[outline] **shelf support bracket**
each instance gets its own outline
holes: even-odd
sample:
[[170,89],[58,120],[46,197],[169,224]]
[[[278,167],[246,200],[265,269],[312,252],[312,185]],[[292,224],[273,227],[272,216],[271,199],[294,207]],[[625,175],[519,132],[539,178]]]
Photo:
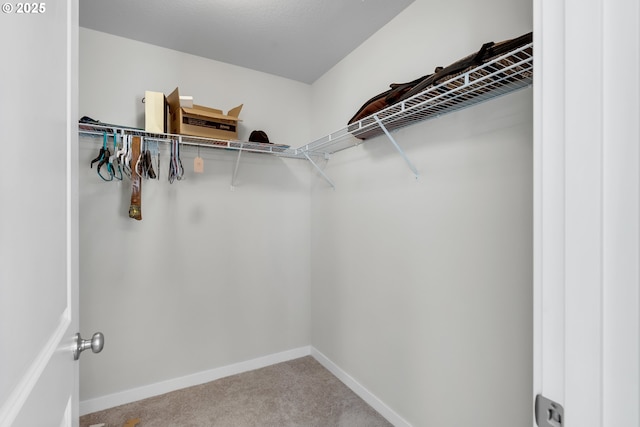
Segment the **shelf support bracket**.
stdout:
[[239,150],[238,149],[238,154],[235,165],[231,181],[231,191],[235,191],[235,183],[238,170],[241,156],[242,152],[242,144]]
[[333,190],[335,190],[335,186],[331,179],[330,179],[311,157],[305,152],[302,153],[307,159],[315,168],[328,183],[329,183]]
[[408,158],[404,152],[401,148],[376,114],[373,116],[376,122],[402,157],[415,176],[416,180],[419,176],[419,174],[416,168]]

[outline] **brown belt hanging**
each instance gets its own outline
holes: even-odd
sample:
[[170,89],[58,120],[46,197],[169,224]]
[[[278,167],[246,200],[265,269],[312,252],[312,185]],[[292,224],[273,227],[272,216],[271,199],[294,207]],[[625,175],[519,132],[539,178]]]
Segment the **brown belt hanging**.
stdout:
[[137,163],[140,156],[141,144],[141,136],[134,136],[131,148],[132,152],[131,176],[132,186],[131,202],[129,209],[129,217],[138,220],[142,220],[141,209],[141,202],[142,180],[136,169]]

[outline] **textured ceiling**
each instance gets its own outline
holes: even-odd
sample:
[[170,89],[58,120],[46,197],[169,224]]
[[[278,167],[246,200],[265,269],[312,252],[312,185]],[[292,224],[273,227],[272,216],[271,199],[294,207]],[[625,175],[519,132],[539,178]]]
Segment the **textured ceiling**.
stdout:
[[80,5],[80,26],[224,62],[308,83],[313,82],[415,0],[151,0],[81,0]]

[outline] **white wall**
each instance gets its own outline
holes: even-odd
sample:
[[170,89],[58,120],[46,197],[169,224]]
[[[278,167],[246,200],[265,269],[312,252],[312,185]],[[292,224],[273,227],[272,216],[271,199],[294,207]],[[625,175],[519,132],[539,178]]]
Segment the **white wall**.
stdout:
[[[324,170],[336,184],[335,192],[320,178],[312,185],[311,344],[413,425],[450,427],[467,425],[499,427],[530,426],[532,410],[532,92],[528,89],[495,101],[396,132],[395,137],[422,175],[417,181],[390,143],[382,136],[333,156]],[[434,5],[432,1],[418,0],[313,85],[313,117],[312,138],[340,128],[367,98],[386,89],[391,82],[408,81],[477,50],[484,41],[498,41],[520,35],[532,29],[531,3],[527,0],[479,2],[460,0]]]
[[[234,192],[229,190],[236,152],[201,149],[200,154],[205,160],[205,174],[193,174],[194,149],[186,148],[181,152],[187,179],[170,185],[167,181],[167,146],[163,147],[161,181],[143,182],[142,222],[127,218],[131,183],[102,182],[88,163],[96,156],[102,139],[80,138],[80,281],[81,327],[84,336],[99,330],[105,334],[105,348],[100,355],[81,358],[81,401],[85,401],[310,344],[309,305],[309,221],[309,168],[305,162],[248,154],[242,156]],[[81,28],[80,35],[80,113],[105,122],[143,127],[143,106],[140,101],[146,89],[168,93],[178,86],[202,105],[227,109],[243,102],[241,137],[246,139],[252,129],[264,129],[273,141],[295,145],[308,141],[310,87],[300,83]]]
[[80,34],[80,50],[81,54],[80,75],[81,90],[79,102],[82,114],[104,122],[132,126],[144,127],[144,105],[141,101],[146,90],[169,93],[179,86],[181,95],[190,95],[194,97],[194,103],[226,111],[240,104],[244,104],[240,117],[242,121],[240,125],[239,138],[246,140],[253,129],[264,129],[272,142],[297,146],[308,142],[310,114],[309,85],[283,78],[151,45],[83,28]]

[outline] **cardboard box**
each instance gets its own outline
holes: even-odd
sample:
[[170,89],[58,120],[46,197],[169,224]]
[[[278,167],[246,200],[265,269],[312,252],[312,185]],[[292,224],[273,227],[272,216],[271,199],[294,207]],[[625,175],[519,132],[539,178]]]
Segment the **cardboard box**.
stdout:
[[167,98],[170,109],[170,133],[228,140],[232,140],[237,139],[238,131],[238,125],[240,121],[238,117],[242,108],[242,104],[230,110],[226,115],[220,110],[193,104],[192,108],[181,106],[180,101],[179,89],[177,87]]
[[169,132],[169,120],[168,105],[164,93],[160,92],[145,91],[145,96],[144,100],[145,106],[145,131],[152,133],[165,133]]

